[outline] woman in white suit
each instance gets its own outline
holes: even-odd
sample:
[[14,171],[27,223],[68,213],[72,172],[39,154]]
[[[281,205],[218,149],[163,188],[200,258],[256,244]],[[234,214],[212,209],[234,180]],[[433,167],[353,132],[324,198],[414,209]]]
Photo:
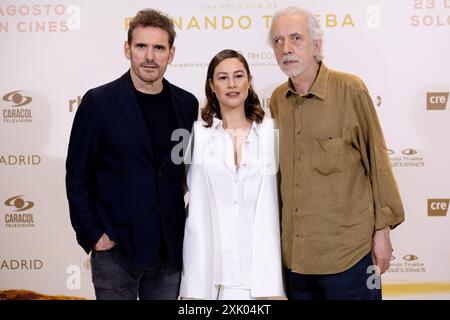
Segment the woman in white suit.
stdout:
[[278,296],[284,296],[280,242],[279,212],[276,176],[278,164],[276,160],[276,137],[272,119],[265,117],[258,98],[251,85],[251,76],[248,64],[244,57],[234,50],[223,50],[214,56],[208,67],[205,89],[207,102],[201,113],[202,121],[198,121],[194,124],[192,162],[188,173],[189,205],[184,237],[183,268],[180,292],[180,298],[222,300],[235,299],[244,300]]

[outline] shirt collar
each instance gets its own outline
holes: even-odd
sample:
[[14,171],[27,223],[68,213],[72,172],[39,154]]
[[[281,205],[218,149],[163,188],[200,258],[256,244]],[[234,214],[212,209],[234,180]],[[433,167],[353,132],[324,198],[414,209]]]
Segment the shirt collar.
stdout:
[[[247,138],[247,141],[252,141],[255,135],[258,136],[259,136],[260,132],[260,124],[256,123],[256,121],[253,121],[251,126],[250,131]],[[214,128],[212,129],[217,130],[225,132],[225,130],[222,125],[222,120],[215,117],[214,116],[213,121],[211,128]]]
[[[310,89],[304,96],[313,95],[321,99],[321,100],[325,100],[326,96],[328,78],[329,70],[323,62],[319,63],[319,68],[317,76]],[[298,95],[290,78],[287,83],[285,92],[286,96],[291,95],[289,94],[294,94]]]
[[250,131],[247,138],[247,141],[252,141],[254,138],[259,136],[260,134],[260,129],[261,125],[255,121],[253,121],[251,126]]
[[211,128],[218,130],[223,129],[222,124],[222,120],[219,119],[215,117],[214,116],[213,121]]

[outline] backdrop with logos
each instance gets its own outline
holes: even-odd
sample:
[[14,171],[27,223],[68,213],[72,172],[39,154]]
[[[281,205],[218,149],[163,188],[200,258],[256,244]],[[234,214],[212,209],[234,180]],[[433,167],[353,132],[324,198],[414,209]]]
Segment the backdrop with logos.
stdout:
[[253,84],[265,107],[274,88],[286,80],[286,76],[279,70],[267,38],[271,17],[278,10],[293,4],[308,9],[318,16],[324,31],[324,62],[331,68],[356,74],[364,80],[372,96],[385,136],[406,212],[406,221],[391,233],[394,247],[391,268],[382,276],[386,299],[450,298],[450,216],[448,212],[450,197],[450,150],[447,143],[450,138],[450,108],[448,100],[450,83],[450,0],[342,0],[291,1],[287,0],[155,0],[149,1],[91,0],[1,0],[0,5],[1,80],[0,87],[0,287],[1,297],[13,297],[17,290],[27,290],[46,295],[94,298],[88,257],[77,244],[70,222],[64,182],[67,147],[73,117],[83,95],[87,90],[117,78],[129,68],[129,61],[124,57],[123,50],[128,21],[142,8],[151,7],[168,13],[174,21],[177,33],[175,58],[165,74],[167,79],[195,94],[202,105],[206,68],[213,55],[225,48],[238,49],[247,59],[254,77]]

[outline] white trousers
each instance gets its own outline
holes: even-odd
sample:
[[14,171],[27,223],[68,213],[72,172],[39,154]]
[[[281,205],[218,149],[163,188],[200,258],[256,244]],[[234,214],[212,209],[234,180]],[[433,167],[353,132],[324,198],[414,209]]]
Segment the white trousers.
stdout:
[[[213,296],[216,297],[215,300],[258,300],[255,298],[251,297],[250,293],[250,289],[237,288],[233,287],[229,287],[221,285],[215,285],[213,291]],[[196,300],[198,299],[194,298],[181,297],[181,300]]]
[[217,293],[217,299],[215,300],[256,300],[255,298],[251,297],[250,293],[250,289],[238,288],[230,287],[221,285],[217,285],[215,286],[215,290]]

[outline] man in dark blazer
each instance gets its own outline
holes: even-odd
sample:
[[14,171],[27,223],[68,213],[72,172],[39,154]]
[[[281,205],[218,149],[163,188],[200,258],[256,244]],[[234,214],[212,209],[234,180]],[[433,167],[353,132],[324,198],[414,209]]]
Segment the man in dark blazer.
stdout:
[[125,55],[130,61],[131,68],[117,80],[90,90],[85,94],[75,116],[70,139],[66,164],[66,185],[71,220],[78,242],[87,253],[91,252],[91,262],[92,278],[97,299],[177,299],[182,261],[182,247],[185,216],[183,186],[184,166],[170,157],[177,141],[172,141],[172,133],[178,129],[190,131],[198,113],[198,101],[192,94],[171,84],[163,78],[166,68],[173,60],[175,49],[173,45],[175,34],[173,22],[159,11],[147,9],[141,11],[130,21],[127,40],[124,47]]

